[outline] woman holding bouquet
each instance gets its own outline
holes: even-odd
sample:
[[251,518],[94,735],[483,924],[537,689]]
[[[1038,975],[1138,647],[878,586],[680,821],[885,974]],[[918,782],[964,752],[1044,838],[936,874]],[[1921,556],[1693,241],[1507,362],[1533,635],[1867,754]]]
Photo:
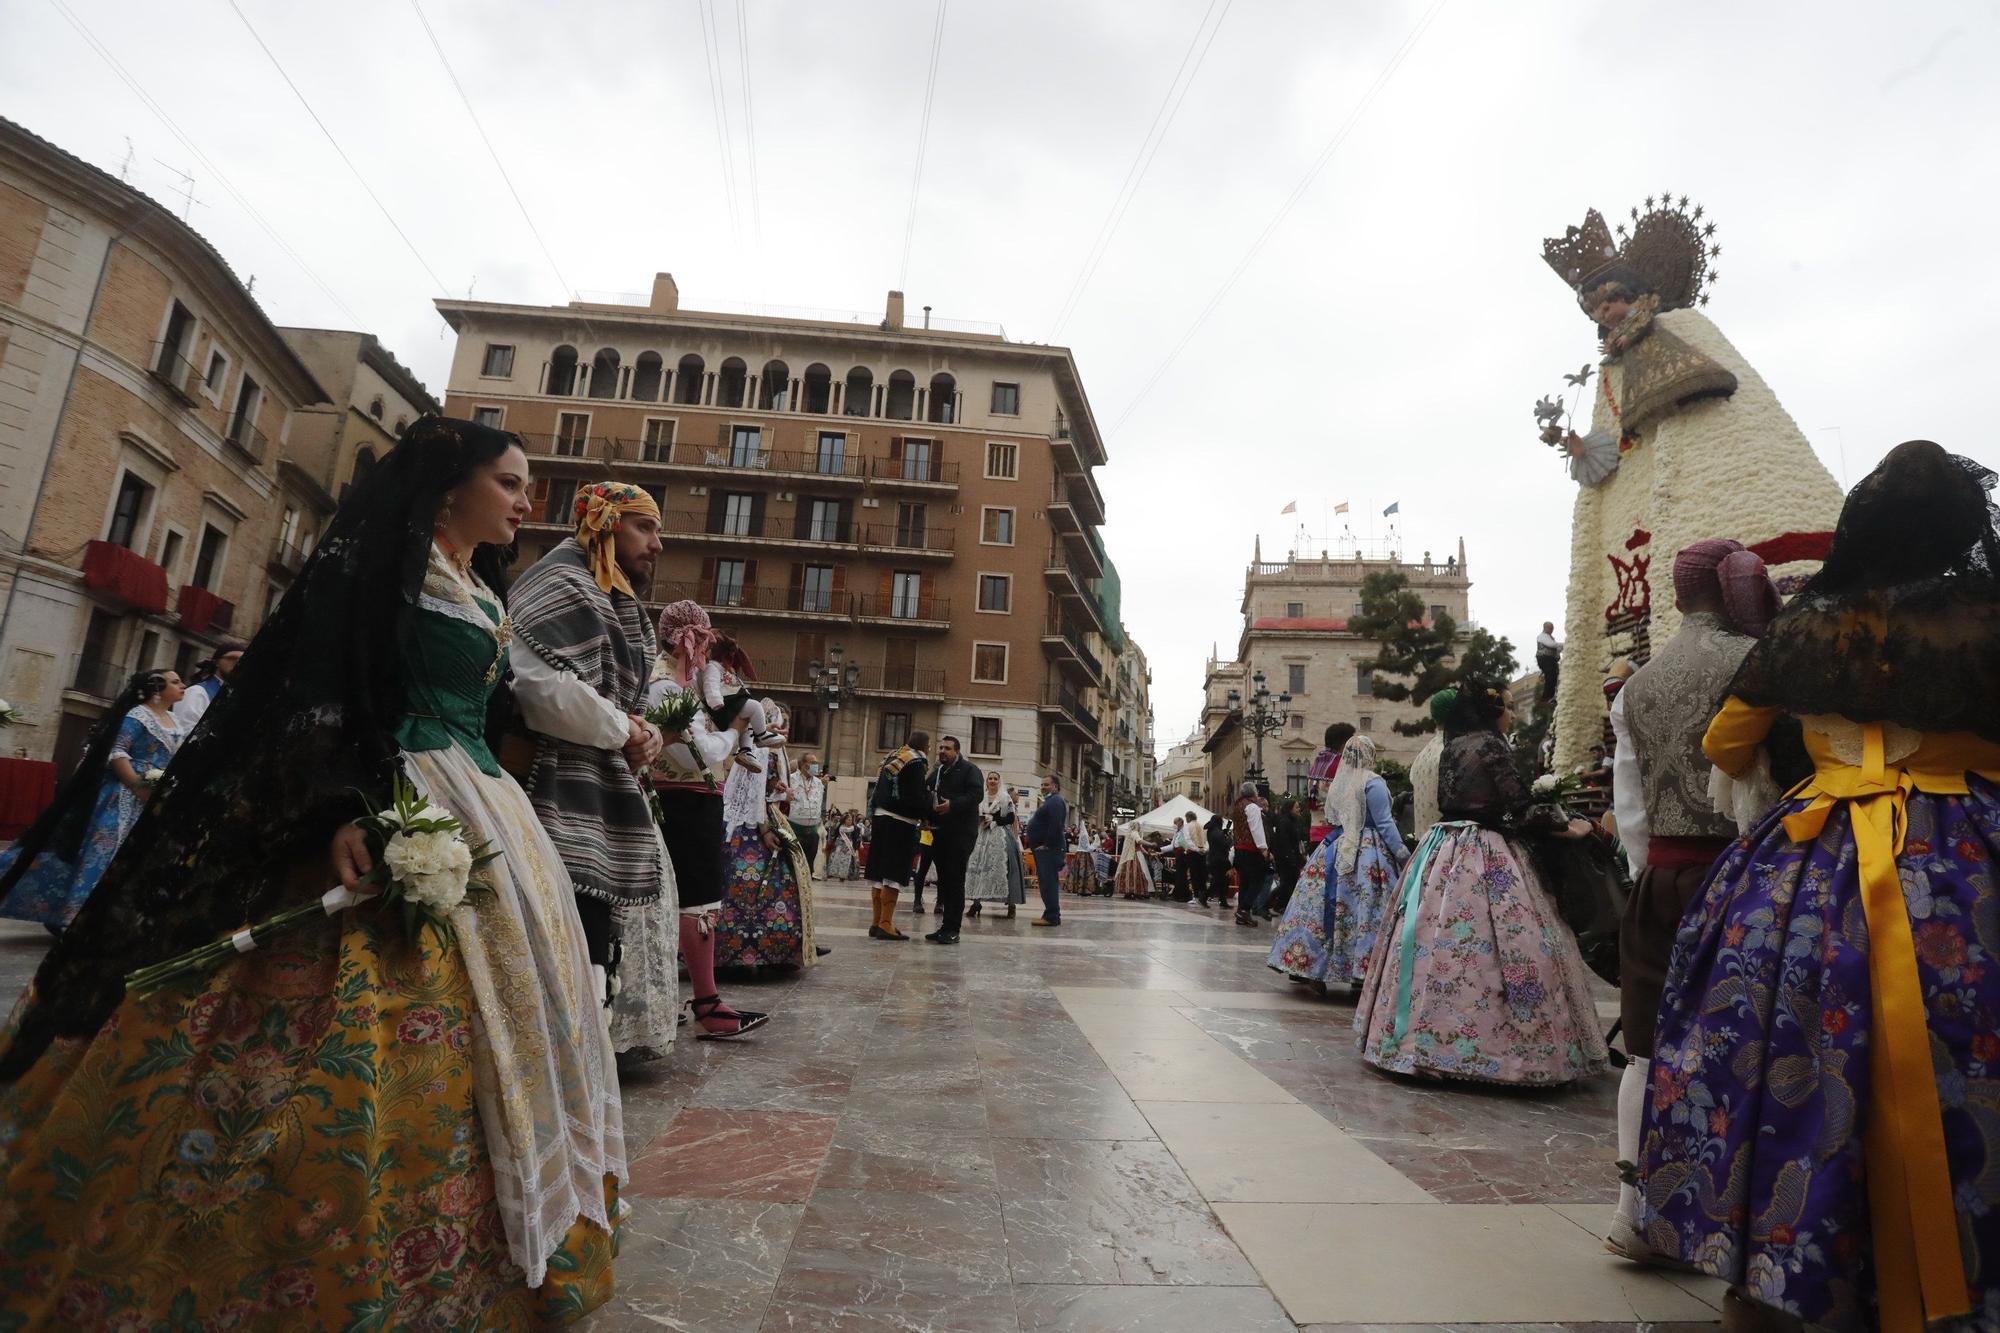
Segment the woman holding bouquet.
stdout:
[[84,756],[54,801],[0,859],[0,916],[43,923],[55,934],[67,925],[95,887],[130,832],[151,793],[153,777],[165,769],[185,737],[171,710],[187,689],[173,670],[146,670],[136,674],[94,730]]
[[[529,510],[527,459],[511,434],[427,416],[359,483],[144,812],[104,879],[42,966],[0,1038],[0,1322],[36,1327],[532,1328],[574,1320],[610,1295],[614,1184],[626,1167],[615,1072],[568,878],[520,788],[499,769],[486,736],[511,630],[497,586],[501,552]],[[362,904],[252,945],[215,969],[128,994],[122,978],[318,898],[331,879],[363,886],[381,851],[349,820],[385,806],[399,777],[465,825],[464,842],[499,854],[449,915],[450,932],[406,928],[403,913]]]

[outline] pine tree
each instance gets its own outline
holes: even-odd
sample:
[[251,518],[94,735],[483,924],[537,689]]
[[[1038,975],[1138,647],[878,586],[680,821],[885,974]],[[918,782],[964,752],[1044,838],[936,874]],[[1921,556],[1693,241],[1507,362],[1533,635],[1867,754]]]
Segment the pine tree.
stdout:
[[[1434,692],[1467,677],[1505,682],[1512,678],[1516,664],[1511,643],[1480,628],[1461,638],[1456,623],[1447,613],[1430,620],[1423,598],[1409,587],[1406,576],[1394,570],[1367,575],[1362,584],[1360,611],[1348,620],[1349,631],[1381,642],[1377,654],[1359,665],[1371,672],[1372,694],[1387,701],[1425,703]],[[1427,714],[1414,721],[1397,721],[1393,728],[1401,735],[1420,735],[1434,730],[1437,724]]]

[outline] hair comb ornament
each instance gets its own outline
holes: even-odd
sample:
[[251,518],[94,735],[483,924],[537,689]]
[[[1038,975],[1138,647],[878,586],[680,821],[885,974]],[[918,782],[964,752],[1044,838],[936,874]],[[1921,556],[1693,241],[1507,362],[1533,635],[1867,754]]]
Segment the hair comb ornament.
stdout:
[[1634,282],[1657,295],[1663,311],[1708,303],[1709,289],[1719,275],[1709,264],[1722,250],[1714,241],[1715,224],[1704,217],[1704,208],[1683,195],[1646,196],[1642,206],[1630,209],[1630,220],[1609,228],[1598,210],[1589,210],[1582,225],[1569,227],[1561,237],[1544,239],[1544,259],[1585,304],[1592,293],[1607,281]]

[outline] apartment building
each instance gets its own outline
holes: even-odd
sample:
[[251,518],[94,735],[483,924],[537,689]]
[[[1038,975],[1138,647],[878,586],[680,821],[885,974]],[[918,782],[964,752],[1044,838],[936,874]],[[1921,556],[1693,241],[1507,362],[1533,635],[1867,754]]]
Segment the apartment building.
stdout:
[[0,691],[24,716],[4,737],[14,756],[66,765],[132,670],[161,665],[187,671],[222,638],[254,632],[282,583],[285,452],[298,414],[328,403],[322,387],[218,253],[169,209],[10,121],[0,120]]
[[1424,601],[1430,616],[1449,615],[1460,628],[1473,628],[1468,615],[1469,579],[1462,540],[1456,553],[1439,562],[1428,552],[1412,562],[1390,545],[1345,554],[1289,555],[1284,561],[1265,561],[1258,550],[1246,571],[1241,608],[1243,624],[1233,660],[1209,659],[1206,676],[1203,726],[1211,792],[1226,791],[1255,765],[1258,738],[1245,724],[1244,713],[1261,672],[1270,698],[1265,708],[1280,715],[1279,729],[1263,737],[1264,774],[1274,790],[1305,791],[1307,773],[1328,724],[1345,720],[1376,739],[1383,758],[1408,764],[1427,738],[1396,733],[1394,723],[1423,718],[1422,706],[1412,701],[1393,702],[1375,696],[1367,663],[1380,649],[1380,642],[1348,631],[1347,619],[1359,610],[1363,580],[1378,572],[1400,572]]
[[999,329],[906,316],[902,294],[891,292],[880,317],[683,310],[672,275],[656,275],[650,296],[547,307],[443,298],[435,304],[457,334],[446,411],[520,433],[534,467],[537,513],[520,537],[522,566],[568,535],[576,486],[610,476],[645,486],[662,506],[666,550],[645,597],[654,608],[681,597],[700,601],[756,662],[762,687],[792,710],[794,744],[821,751],[835,776],[834,803],[860,807],[882,755],[915,728],[961,737],[967,754],[1017,790],[1034,791],[1043,772],[1059,772],[1084,809],[1109,810],[1106,749],[1117,616],[1105,608],[1104,501],[1094,473],[1107,456],[1072,356],[1066,348],[1010,342]]

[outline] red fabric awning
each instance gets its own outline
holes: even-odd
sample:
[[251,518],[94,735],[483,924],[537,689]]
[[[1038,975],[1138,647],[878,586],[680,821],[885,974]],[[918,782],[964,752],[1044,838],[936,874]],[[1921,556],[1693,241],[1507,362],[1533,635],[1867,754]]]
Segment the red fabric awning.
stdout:
[[57,771],[54,763],[0,756],[0,839],[12,840],[18,837],[54,799]]
[[152,613],[165,612],[167,605],[167,574],[162,566],[146,560],[126,547],[106,541],[92,541],[87,544],[82,565],[87,588],[115,596],[135,610]]
[[233,616],[233,604],[196,585],[188,584],[181,589],[178,609],[184,627],[195,633],[229,629]]

